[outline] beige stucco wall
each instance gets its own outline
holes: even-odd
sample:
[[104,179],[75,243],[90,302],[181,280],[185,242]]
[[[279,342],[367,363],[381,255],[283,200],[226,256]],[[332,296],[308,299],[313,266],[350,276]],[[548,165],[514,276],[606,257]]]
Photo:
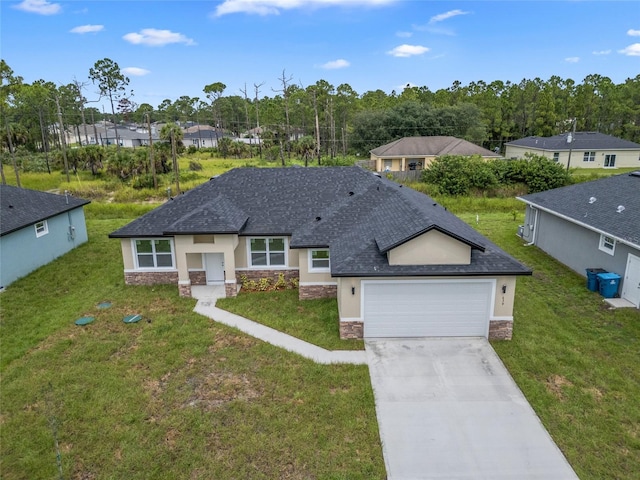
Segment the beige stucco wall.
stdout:
[[[585,168],[604,168],[605,155],[616,155],[615,168],[622,167],[636,167],[640,168],[640,150],[601,150],[595,149],[596,154],[594,161],[587,162],[583,161],[584,153],[587,150],[573,150],[571,153],[570,167]],[[515,146],[507,146],[505,152],[505,158],[524,158],[526,153],[530,152],[553,160],[554,151],[540,150]],[[569,160],[569,152],[560,150],[558,163],[565,166]]]
[[187,261],[187,268],[190,270],[203,270],[202,253],[186,253]]
[[298,250],[293,250],[290,252],[297,252],[299,259],[298,263],[299,267],[299,280],[301,284],[306,283],[329,283],[331,284],[336,283],[336,279],[332,279],[330,272],[309,272],[309,249],[300,249]]
[[[378,277],[362,278],[339,278],[338,283],[337,298],[338,302],[339,316],[342,321],[346,321],[358,319],[362,321],[361,304],[361,281],[366,280],[384,281],[395,280],[409,281],[414,280],[428,280],[432,281],[445,280],[491,280],[495,279],[495,288],[494,307],[491,318],[494,319],[511,319],[513,315],[513,311],[516,282],[516,276],[507,276],[503,277],[412,277],[409,279],[406,277],[386,277],[382,278]],[[506,284],[506,293],[502,294],[502,286]],[[356,289],[352,295],[352,287]],[[463,297],[460,301],[464,301]]]
[[466,265],[470,264],[471,258],[471,247],[451,237],[436,230],[431,230],[391,250],[387,253],[388,259],[390,265],[438,265],[445,264]]
[[[249,237],[239,237],[239,241],[235,253],[235,260],[236,268],[240,269],[244,269],[248,268],[248,254],[247,245]],[[298,255],[298,250],[290,249],[289,247],[288,254],[288,267],[294,268],[298,268],[299,264]],[[288,245],[290,241],[290,237],[286,237]]]
[[380,172],[384,172],[384,160],[392,160],[391,171],[405,171],[409,170],[409,163],[416,162],[416,163],[421,161],[422,165],[421,169],[425,167],[431,163],[436,157],[435,156],[415,157],[416,156],[409,157],[387,158],[378,157],[372,154],[371,156],[371,160],[375,160],[376,164],[376,171]]
[[128,238],[123,238],[120,240],[121,244],[122,256],[123,258],[124,270],[134,270],[135,266],[133,255],[132,243],[132,239]]

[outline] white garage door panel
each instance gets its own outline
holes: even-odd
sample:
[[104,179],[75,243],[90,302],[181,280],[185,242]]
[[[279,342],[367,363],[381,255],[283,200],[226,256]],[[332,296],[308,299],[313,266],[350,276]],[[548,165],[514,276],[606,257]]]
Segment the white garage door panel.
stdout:
[[408,337],[431,336],[487,336],[492,287],[492,282],[367,282],[364,286],[364,337]]

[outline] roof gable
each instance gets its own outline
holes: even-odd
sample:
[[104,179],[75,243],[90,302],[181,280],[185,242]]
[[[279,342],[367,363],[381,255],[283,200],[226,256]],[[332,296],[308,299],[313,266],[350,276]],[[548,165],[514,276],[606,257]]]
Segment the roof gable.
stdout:
[[89,201],[68,195],[61,195],[16,187],[8,185],[0,185],[0,236],[4,235],[63,213],[73,210],[89,203]]
[[[640,171],[629,174],[617,175],[589,182],[581,183],[520,197],[520,200],[594,229],[608,234],[618,239],[640,247]],[[620,206],[625,207],[618,211]]]

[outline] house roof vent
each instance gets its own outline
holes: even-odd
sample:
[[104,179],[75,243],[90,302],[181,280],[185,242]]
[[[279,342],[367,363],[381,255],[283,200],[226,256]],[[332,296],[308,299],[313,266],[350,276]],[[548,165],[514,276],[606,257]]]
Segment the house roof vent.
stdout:
[[620,213],[624,211],[625,209],[626,208],[622,205],[619,205],[616,210],[617,213]]
[[589,198],[589,204],[591,204],[595,203],[597,199],[595,198],[597,197],[593,197],[593,196]]

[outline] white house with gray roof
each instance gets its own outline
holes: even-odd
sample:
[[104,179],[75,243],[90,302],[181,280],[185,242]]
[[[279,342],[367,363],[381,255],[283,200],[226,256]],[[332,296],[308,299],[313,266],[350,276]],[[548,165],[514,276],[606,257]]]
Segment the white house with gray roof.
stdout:
[[530,275],[531,271],[427,196],[357,167],[290,168],[240,168],[231,170],[190,191],[176,197],[111,234],[121,242],[126,284],[175,283],[183,296],[191,296],[191,285],[224,283],[227,296],[235,296],[243,279],[277,278],[281,275],[299,280],[299,299],[336,297],[342,338],[433,336],[482,336],[492,338],[511,338],[516,276]]
[[506,144],[505,157],[509,159],[514,158],[524,158],[526,153],[531,153],[544,156],[564,166],[584,168],[599,168],[640,167],[640,144],[597,132],[571,132],[549,137],[542,137],[532,136],[513,141]]
[[530,244],[535,245],[583,276],[587,276],[586,269],[602,269],[621,276],[618,295],[640,309],[640,170],[627,174],[623,174],[527,195],[518,198],[527,204],[525,222],[521,230],[521,237]]
[[20,188],[8,185],[0,185],[0,288],[5,288],[19,278],[48,263],[88,240],[83,208],[89,201],[66,195],[60,195]]

